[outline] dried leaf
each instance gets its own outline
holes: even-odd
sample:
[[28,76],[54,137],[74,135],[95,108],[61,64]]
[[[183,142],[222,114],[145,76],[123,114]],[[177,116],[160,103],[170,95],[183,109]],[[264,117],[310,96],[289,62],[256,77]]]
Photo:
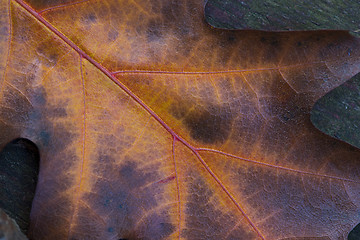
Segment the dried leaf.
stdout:
[[301,238],[343,239],[358,222],[360,181],[359,150],[322,134],[313,127],[309,118],[311,107],[319,97],[359,72],[359,40],[343,32],[293,33],[269,33],[214,30],[204,22],[203,3],[195,0],[181,1],[155,0],[124,1],[29,1],[33,8],[21,0],[9,1],[2,0],[0,23],[4,27],[0,33],[0,64],[4,77],[1,86],[0,129],[2,133],[0,144],[17,137],[28,138],[38,145],[41,157],[40,176],[31,216],[31,239],[268,239]]

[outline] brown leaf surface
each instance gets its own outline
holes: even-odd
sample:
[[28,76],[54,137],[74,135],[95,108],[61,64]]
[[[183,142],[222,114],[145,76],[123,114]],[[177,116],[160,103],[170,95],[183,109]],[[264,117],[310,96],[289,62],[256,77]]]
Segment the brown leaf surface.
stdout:
[[2,0],[0,6],[0,68],[2,72],[0,103],[0,146],[17,137],[29,138],[38,145],[41,156],[41,166],[38,186],[32,209],[30,238],[35,239],[314,239],[344,239],[353,226],[357,225],[360,208],[360,151],[319,132],[310,124],[309,111],[315,100],[360,71],[359,41],[344,32],[270,33],[216,30],[207,25],[202,14],[204,4],[198,0],[177,1],[173,0],[40,1]]

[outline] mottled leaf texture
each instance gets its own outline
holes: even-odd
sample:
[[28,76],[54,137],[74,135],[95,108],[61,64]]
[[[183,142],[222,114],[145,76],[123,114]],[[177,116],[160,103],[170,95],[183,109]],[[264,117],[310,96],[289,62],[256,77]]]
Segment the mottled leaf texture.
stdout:
[[264,239],[345,239],[352,228],[359,222],[360,200],[360,150],[321,133],[310,123],[310,109],[318,98],[360,71],[360,41],[345,32],[271,33],[217,30],[207,25],[204,19],[204,2],[196,0],[161,0],[15,1],[1,0],[0,63],[2,73],[0,103],[0,145],[18,137],[31,139],[39,148],[41,158],[39,179],[31,213],[30,239],[36,239]]

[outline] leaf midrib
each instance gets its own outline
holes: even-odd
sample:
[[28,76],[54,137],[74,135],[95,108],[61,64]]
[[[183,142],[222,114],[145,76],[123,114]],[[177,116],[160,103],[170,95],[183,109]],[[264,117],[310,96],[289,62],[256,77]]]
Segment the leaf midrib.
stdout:
[[142,107],[164,127],[173,137],[174,141],[179,141],[191,150],[195,155],[208,172],[220,186],[236,207],[240,212],[248,221],[250,225],[261,239],[265,240],[264,236],[260,232],[254,224],[240,206],[239,204],[221,181],[210,168],[201,157],[195,148],[189,143],[172,130],[160,117],[139,98],[133,93],[123,84],[109,71],[99,63],[89,56],[86,52],[81,49],[73,42],[57,29],[46,20],[36,11],[28,5],[22,0],[15,0],[18,4],[44,25],[47,28],[61,39],[68,45],[72,48],[79,54],[81,59],[86,59],[109,78]]
[[[85,51],[80,48],[55,27],[42,17],[40,14],[51,9],[46,9],[38,12],[25,3],[23,0],[15,0],[18,4],[44,25],[47,28],[61,39],[79,54],[81,59],[85,59],[95,66],[98,69],[109,78],[153,117],[173,136],[173,142],[179,141],[191,150],[212,177],[218,184],[238,209],[244,216],[261,239],[265,239],[264,237],[250,219],[236,200],[222,182],[215,174],[201,157],[198,151],[209,151],[250,162],[284,170],[296,172],[302,174],[308,174],[343,181],[348,181],[360,184],[355,180],[341,178],[333,176],[324,175],[287,168],[285,167],[268,164],[253,160],[244,158],[226,153],[216,150],[204,148],[197,148],[193,146],[174,131],[149,107],[129,89],[114,76],[118,74],[133,74],[137,73],[142,74],[183,74],[192,75],[231,74],[241,73],[245,72],[266,71],[276,70],[280,71],[281,69],[325,63],[330,63],[325,61],[320,61],[308,63],[290,65],[288,66],[269,68],[249,69],[239,70],[209,71],[195,72],[161,71],[163,70],[123,70],[111,72],[88,55]],[[89,0],[84,0],[73,3],[72,5],[88,1]],[[56,6],[51,8],[52,9],[57,8],[62,6]],[[330,61],[335,63],[339,61]]]

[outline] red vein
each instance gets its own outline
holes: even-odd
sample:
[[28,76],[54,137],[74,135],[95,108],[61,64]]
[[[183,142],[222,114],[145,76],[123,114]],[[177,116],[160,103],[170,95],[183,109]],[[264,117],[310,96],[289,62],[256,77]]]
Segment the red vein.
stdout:
[[317,61],[313,62],[310,62],[290,65],[279,67],[260,68],[248,69],[231,69],[227,70],[209,71],[178,71],[156,70],[145,70],[141,69],[127,70],[121,70],[112,72],[113,75],[128,74],[157,74],[180,75],[205,75],[228,74],[232,74],[248,72],[265,71],[279,71],[285,69],[294,68],[298,67],[311,66],[316,64],[320,64],[337,63],[338,61]]
[[71,6],[82,3],[89,1],[91,0],[82,0],[80,1],[67,3],[51,7],[41,10],[37,13],[42,14],[45,12],[60,8],[63,8]]
[[11,10],[11,0],[9,0],[8,3],[8,7],[9,25],[9,32],[8,45],[8,49],[6,62],[3,74],[3,78],[1,82],[0,89],[0,94],[3,90],[5,80],[5,76],[8,68],[10,55],[11,46],[12,38],[12,27]]
[[[71,47],[83,58],[87,60],[102,72],[108,77],[141,106],[152,116],[177,140],[181,142],[191,150],[197,157],[200,162],[219,185],[247,220],[248,222],[257,233],[261,239],[265,239],[260,232],[243,210],[232,195],[209,167],[199,154],[198,151],[203,151],[206,149],[196,149],[175,133],[165,122],[142,101],[124,85],[116,79],[115,75],[118,74],[150,73],[161,74],[216,74],[233,73],[253,71],[277,70],[280,68],[268,68],[260,69],[238,70],[217,71],[201,72],[187,72],[165,71],[132,70],[126,70],[114,72],[112,73],[109,71],[99,63],[94,60],[69,39],[47,21],[37,12],[21,0],[15,0],[19,4],[39,21]],[[314,173],[310,173],[283,167],[280,167],[254,161],[248,160],[254,163],[260,164],[281,169],[320,176]],[[341,180],[352,181],[352,180],[336,177],[324,175],[320,175],[322,176]],[[304,66],[304,64],[297,64],[289,67]],[[245,159],[232,155],[234,157],[245,160]],[[85,2],[85,0],[80,2]]]
[[173,173],[168,176],[164,178],[163,178],[160,180],[153,182],[156,184],[164,184],[169,182],[175,179],[176,177],[177,176]]
[[320,177],[328,178],[333,179],[350,182],[356,183],[360,183],[359,181],[357,181],[350,179],[339,177],[328,175],[311,172],[304,171],[290,168],[286,167],[279,166],[261,162],[254,160],[249,159],[241,157],[231,154],[217,150],[213,149],[201,148],[196,148],[196,151],[204,151],[213,152],[227,156],[256,164],[265,166],[277,169],[289,171],[299,173],[301,174],[312,175]]
[[84,110],[83,115],[83,129],[82,133],[83,139],[83,151],[81,167],[80,172],[80,177],[79,182],[76,193],[77,194],[75,202],[75,208],[73,212],[72,210],[72,214],[70,219],[69,226],[68,239],[70,239],[70,235],[74,218],[77,213],[78,209],[78,205],[80,197],[82,180],[83,176],[83,172],[85,163],[85,151],[86,131],[86,101],[85,84],[83,72],[82,62],[82,58],[80,55],[80,70],[82,83],[83,93],[83,106]]
[[265,239],[253,222],[251,220],[248,215],[247,215],[239,204],[229,191],[224,185],[221,181],[215,174],[201,157],[198,152],[198,150],[193,147],[189,145],[187,146],[191,149],[198,159],[206,169],[208,172],[219,185],[226,194],[231,200],[237,208],[242,214],[246,219],[248,222],[256,232],[261,239],[265,240]]
[[177,168],[175,156],[175,143],[177,140],[177,138],[175,137],[173,137],[172,146],[172,153],[174,165],[175,170],[175,174],[177,190],[178,206],[179,224],[178,229],[179,227],[179,240],[180,240],[181,222],[181,211],[180,194],[179,180],[178,175]]
[[19,4],[39,21],[60,38],[80,55],[80,57],[86,59],[108,77],[117,85],[127,94],[132,98],[141,106],[163,126],[173,137],[175,139],[181,142],[191,150],[197,157],[209,173],[215,180],[220,186],[226,194],[236,206],[237,208],[244,216],[260,237],[261,239],[265,239],[264,238],[256,227],[251,221],[234,198],[218,178],[200,156],[194,147],[192,146],[174,132],[160,117],[133,93],[128,89],[125,85],[118,81],[114,74],[109,71],[104,67],[93,59],[88,55],[74,43],[58,30],[47,21],[38,13],[28,5],[21,0],[15,0]]
[[122,70],[113,72],[112,74],[116,75],[125,74],[135,74],[139,73],[148,74],[160,74],[179,75],[204,75],[223,74],[240,73],[250,71],[260,71],[275,70],[279,70],[276,68],[264,68],[262,69],[258,69],[238,70],[233,70],[213,71],[174,71],[146,70]]
[[47,21],[38,13],[28,5],[22,0],[15,0],[25,9],[39,21],[44,24],[47,28],[55,34],[78,53],[81,57],[86,59],[108,77],[117,85],[127,94],[132,98],[160,123],[172,136],[178,136],[158,115],[153,111],[140,99],[133,93],[123,84],[109,71],[99,63],[94,60],[74,43],[58,30]]

